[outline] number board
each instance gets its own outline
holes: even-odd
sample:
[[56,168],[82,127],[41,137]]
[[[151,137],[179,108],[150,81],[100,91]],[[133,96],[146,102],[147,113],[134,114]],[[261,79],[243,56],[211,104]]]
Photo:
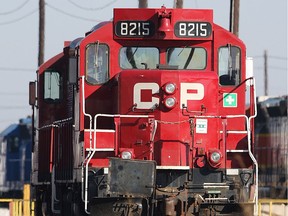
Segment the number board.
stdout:
[[150,37],[154,35],[155,29],[154,23],[150,21],[120,21],[116,23],[115,30],[115,34],[119,37],[136,37],[140,38],[145,37]]
[[176,37],[195,38],[207,38],[211,36],[212,32],[212,27],[210,23],[208,22],[177,22],[174,27],[174,32]]

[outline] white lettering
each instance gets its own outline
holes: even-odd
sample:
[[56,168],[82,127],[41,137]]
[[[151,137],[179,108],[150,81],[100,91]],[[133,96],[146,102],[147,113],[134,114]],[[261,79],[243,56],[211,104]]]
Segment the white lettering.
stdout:
[[[155,108],[156,104],[160,105],[159,104],[160,101],[159,98],[153,96],[153,94],[159,93],[159,89],[160,89],[159,85],[156,83],[137,83],[134,85],[133,100],[133,104],[137,104],[137,109],[151,109]],[[200,83],[181,83],[180,88],[180,109],[183,109],[182,108],[183,103],[186,107],[189,100],[202,100],[204,97],[204,85]],[[151,101],[143,101],[143,99],[141,99],[141,95],[143,90],[151,90]]]
[[150,34],[149,23],[144,23],[142,24],[143,30],[142,34],[145,36]]
[[207,27],[207,23],[200,23],[200,36],[204,37],[208,36]]
[[128,33],[128,24],[123,22],[122,24],[121,22],[121,29],[120,27],[121,31],[121,35],[127,35]]
[[141,91],[144,90],[150,90],[152,91],[152,95],[157,93],[159,93],[159,85],[156,83],[138,83],[134,85],[133,104],[137,104],[137,109],[150,109],[155,108],[156,104],[159,104],[159,98],[154,97],[152,96],[151,101],[144,101],[144,103],[141,99]]
[[[186,107],[187,105],[188,100],[202,100],[204,97],[204,85],[200,83],[181,83],[181,93],[180,91],[181,97],[180,108],[182,108],[183,103]],[[191,91],[193,92],[189,92],[189,90]]]
[[182,36],[186,36],[186,24],[184,23],[180,23],[179,26],[179,35]]

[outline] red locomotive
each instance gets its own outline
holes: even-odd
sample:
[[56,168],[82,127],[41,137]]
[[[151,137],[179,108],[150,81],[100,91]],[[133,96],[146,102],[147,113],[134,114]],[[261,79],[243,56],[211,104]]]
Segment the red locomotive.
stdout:
[[[114,20],[97,25],[83,37],[66,43],[62,52],[41,65],[37,73],[37,83],[30,82],[30,104],[36,109],[35,138],[33,153],[32,184],[35,190],[36,211],[37,215],[134,215],[253,215],[253,206],[257,201],[257,162],[252,154],[253,146],[253,119],[255,115],[253,78],[246,78],[246,49],[244,43],[228,31],[213,23],[213,10],[169,9],[164,7],[157,9],[114,9]],[[245,114],[245,101],[246,83],[250,84],[251,109],[249,118]]]

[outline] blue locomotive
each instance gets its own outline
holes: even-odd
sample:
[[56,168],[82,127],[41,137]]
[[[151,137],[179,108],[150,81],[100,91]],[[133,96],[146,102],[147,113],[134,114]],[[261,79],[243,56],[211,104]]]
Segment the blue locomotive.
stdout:
[[8,126],[5,130],[0,133],[0,196],[7,198],[21,198],[24,184],[30,183],[31,163],[32,128],[32,119],[28,117],[19,120],[19,123]]

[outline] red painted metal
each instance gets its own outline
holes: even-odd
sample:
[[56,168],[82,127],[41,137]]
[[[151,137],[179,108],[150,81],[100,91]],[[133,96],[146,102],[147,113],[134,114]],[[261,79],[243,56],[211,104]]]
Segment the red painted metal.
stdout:
[[[241,85],[237,88],[231,87],[222,87],[218,85],[218,77],[215,71],[217,67],[217,55],[211,55],[218,52],[218,47],[227,45],[227,41],[240,47],[245,57],[245,47],[239,39],[233,36],[225,30],[214,24],[214,41],[210,44],[212,37],[206,38],[201,46],[206,47],[208,59],[206,70],[202,72],[192,72],[150,70],[146,72],[135,70],[124,71],[120,73],[117,52],[111,52],[109,68],[110,68],[110,77],[119,76],[119,91],[118,95],[111,91],[108,86],[93,86],[86,83],[83,87],[81,81],[79,88],[85,90],[85,98],[86,112],[93,116],[98,113],[133,114],[133,88],[138,83],[156,83],[161,91],[155,96],[159,101],[159,107],[153,113],[155,119],[159,120],[158,129],[156,133],[153,154],[153,158],[148,155],[142,157],[154,159],[162,166],[194,166],[192,161],[199,156],[196,149],[203,149],[207,152],[211,148],[218,148],[224,153],[224,149],[246,148],[245,144],[241,144],[240,140],[245,138],[241,135],[230,135],[226,137],[226,143],[222,143],[220,134],[221,122],[216,118],[207,119],[207,133],[196,133],[188,119],[193,118],[195,125],[197,120],[192,116],[205,115],[221,116],[244,113],[245,105],[245,84]],[[178,20],[192,20],[212,22],[213,18],[212,10],[193,10],[192,14],[190,10],[175,10],[163,8],[159,9],[147,9],[144,14],[141,9],[114,9],[114,22],[105,24],[100,31],[91,32],[80,44],[80,57],[85,55],[85,47],[89,44],[95,42],[95,38],[103,43],[109,44],[111,50],[115,51],[124,46],[133,45],[133,38],[126,42],[127,38],[120,38],[114,35],[114,40],[122,40],[121,45],[113,40],[113,35],[109,33],[113,24],[120,20],[152,20],[156,29],[166,28],[165,32],[171,32],[170,24],[173,27]],[[128,120],[121,120],[119,129],[120,135],[116,134],[118,140],[116,155],[121,147],[137,148],[132,143],[148,142],[146,138],[142,139],[136,125],[126,128],[122,126]],[[182,109],[181,98],[181,85],[187,83],[199,83],[204,86],[204,96],[202,100],[196,101],[188,100],[186,109]],[[160,89],[169,81],[176,82],[177,90],[174,96],[178,104],[169,111],[164,108],[163,102],[167,95]],[[234,92],[238,94],[238,108],[222,108],[223,93]],[[244,130],[245,126],[243,119],[227,119],[227,130]],[[83,115],[82,105],[80,105],[80,130],[89,129],[88,118]],[[106,139],[99,134],[99,145],[108,148],[115,146],[115,140]],[[152,38],[144,38],[145,41],[141,42],[143,46],[149,45],[156,46],[152,40],[158,40],[163,38],[157,38],[157,32]],[[188,41],[192,38],[175,38],[175,35],[166,35],[166,39],[177,39],[174,45],[183,45],[180,40]],[[143,90],[140,97],[144,101],[149,101],[152,95],[150,90]],[[80,60],[80,76],[85,75],[86,64],[84,56]],[[156,44],[163,50],[171,44],[164,41]],[[234,167],[230,161],[234,156],[228,156],[227,167]],[[43,65],[41,71],[46,69],[45,65],[53,65],[53,59]],[[244,57],[242,59],[242,70],[245,71]],[[86,132],[84,138],[86,147],[88,142]],[[133,142],[130,134],[135,134],[136,138]],[[146,131],[146,137],[151,136],[151,131]],[[192,129],[194,134],[192,145],[191,131]],[[166,124],[162,122],[174,122],[174,124]],[[244,81],[245,73],[240,74]],[[144,114],[143,109],[136,112]],[[184,94],[193,94],[193,90]],[[54,61],[64,57],[58,56]],[[80,96],[80,104],[84,100]],[[150,152],[148,148],[142,152]],[[242,159],[246,161],[246,153]],[[203,41],[199,37],[197,41]],[[122,132],[126,130],[132,133]],[[181,124],[182,120],[187,122]],[[109,143],[106,147],[104,143]],[[220,166],[224,168],[224,163]],[[118,101],[118,105],[114,104]]]
[[[212,25],[213,35],[207,38],[197,38],[198,43],[201,42],[201,46],[205,48],[208,56],[206,69],[202,72],[153,70],[146,71],[132,70],[122,71],[119,67],[118,50],[123,46],[135,46],[134,40],[142,40],[136,43],[142,46],[158,46],[161,51],[172,45],[164,40],[175,40],[174,45],[179,46],[189,43],[193,45],[194,38],[177,38],[173,33],[173,26],[179,21],[202,21],[213,23],[213,15],[211,10],[188,10],[168,9],[164,7],[160,9],[148,9],[144,11],[140,9],[114,9],[114,21],[106,23],[97,31],[91,32],[81,42],[79,47],[80,63],[79,76],[84,76],[86,68],[85,49],[89,44],[98,41],[108,44],[110,49],[110,59],[109,66],[111,79],[118,83],[118,87],[111,90],[110,85],[92,85],[79,83],[79,89],[85,90],[85,99],[80,95],[79,100],[80,104],[79,109],[80,117],[79,122],[80,130],[89,129],[89,119],[83,115],[82,104],[85,100],[85,111],[93,116],[98,113],[125,114],[152,114],[158,123],[158,127],[153,142],[149,140],[152,132],[148,122],[144,123],[142,119],[122,119],[117,123],[101,122],[108,129],[114,129],[115,125],[118,132],[108,133],[97,132],[97,145],[101,148],[115,148],[114,155],[119,157],[119,149],[128,148],[133,149],[135,158],[155,160],[159,166],[182,166],[199,167],[203,166],[200,158],[212,148],[220,149],[226,162],[220,164],[221,168],[240,166],[239,163],[233,163],[235,155],[228,154],[226,159],[225,149],[247,149],[247,142],[242,141],[246,135],[221,135],[222,123],[216,116],[244,114],[245,106],[245,84],[240,85],[236,88],[218,85],[217,67],[218,58],[217,53],[219,47],[232,44],[240,48],[244,57],[245,53],[245,47],[243,43],[224,29],[215,24]],[[46,122],[51,123],[64,117],[64,105],[45,105],[41,98],[43,81],[41,77],[44,71],[50,67],[57,67],[65,58],[64,54],[59,54],[41,66],[39,70],[39,93],[40,97],[38,101],[42,111],[39,112],[39,127],[44,126]],[[145,38],[124,38],[111,34],[114,25],[119,21],[147,20],[151,20],[155,27],[155,35]],[[149,102],[154,97],[159,101],[158,106],[155,110],[141,110],[134,106],[133,100],[134,94],[133,90],[138,83],[151,83],[159,86],[159,92],[153,95],[151,90],[141,90],[141,100]],[[172,95],[177,104],[170,110],[164,107],[163,100],[169,96],[162,88],[166,83],[172,81],[177,85],[176,92]],[[185,84],[201,84],[204,88],[204,97],[200,100],[187,100],[186,106],[182,108],[183,98],[192,94],[197,94],[197,90],[189,89],[183,89]],[[223,94],[231,92],[238,93],[238,106],[234,108],[226,108],[222,107],[223,99]],[[245,130],[244,119],[226,119],[225,130]],[[215,116],[215,118],[205,118],[204,123],[207,131],[196,133],[197,122],[203,122],[197,115]],[[238,155],[246,166],[249,162],[246,152]],[[241,79],[245,80],[245,57],[241,59],[242,68]],[[89,144],[89,137],[86,131],[84,137],[85,149]],[[159,61],[165,63],[164,57],[161,53]],[[54,112],[59,114],[47,116],[46,112]],[[159,32],[167,33],[164,39]],[[102,152],[102,156],[112,155]]]
[[[109,167],[109,157],[121,157],[122,152],[130,152],[133,159],[155,161],[157,166],[166,169],[182,170],[205,169],[213,172],[217,169],[252,168],[252,162],[247,151],[248,146],[245,117],[245,93],[246,89],[245,80],[245,65],[246,47],[242,41],[223,28],[213,23],[213,14],[211,10],[168,9],[164,7],[158,9],[115,9],[113,21],[101,24],[83,38],[75,50],[71,48],[69,43],[65,43],[64,51],[42,65],[38,72],[38,118],[39,138],[38,143],[39,151],[38,160],[46,160],[39,163],[39,181],[44,183],[48,180],[54,166],[69,173],[69,181],[80,181],[77,172],[90,169],[100,170]],[[220,47],[227,47],[231,45],[238,47],[241,52],[239,57],[241,66],[240,81],[239,85],[224,86],[219,84],[218,66],[218,54]],[[141,69],[137,68],[125,69],[120,68],[120,50],[124,47],[156,47],[159,52],[159,66],[152,69]],[[87,68],[86,49],[92,43],[95,47],[106,44],[107,48],[109,78],[107,82],[93,85],[85,80]],[[179,69],[167,66],[167,49],[173,47],[183,48],[190,47],[200,47],[205,50],[206,58],[206,67],[202,69]],[[43,98],[44,72],[48,70],[60,71],[62,84],[61,102],[48,103]],[[73,50],[78,61],[77,68],[77,73],[78,82],[73,86],[68,83],[68,67],[71,54],[64,52],[69,49]],[[224,107],[224,95],[228,93],[237,94],[237,106]],[[60,141],[54,141],[55,132],[52,127],[53,124],[64,127],[59,132]],[[214,164],[210,157],[213,152],[219,152],[221,160]],[[176,87],[174,92],[168,92],[165,88],[166,83],[173,83]],[[189,29],[191,26],[202,29],[193,36]],[[176,102],[169,107],[163,103],[170,97]],[[74,161],[70,162],[63,152],[68,151]],[[70,125],[60,124],[68,119]],[[134,33],[134,27],[140,29]],[[120,26],[126,27],[121,31]],[[47,134],[51,135],[47,141]],[[65,136],[70,137],[66,141]]]

